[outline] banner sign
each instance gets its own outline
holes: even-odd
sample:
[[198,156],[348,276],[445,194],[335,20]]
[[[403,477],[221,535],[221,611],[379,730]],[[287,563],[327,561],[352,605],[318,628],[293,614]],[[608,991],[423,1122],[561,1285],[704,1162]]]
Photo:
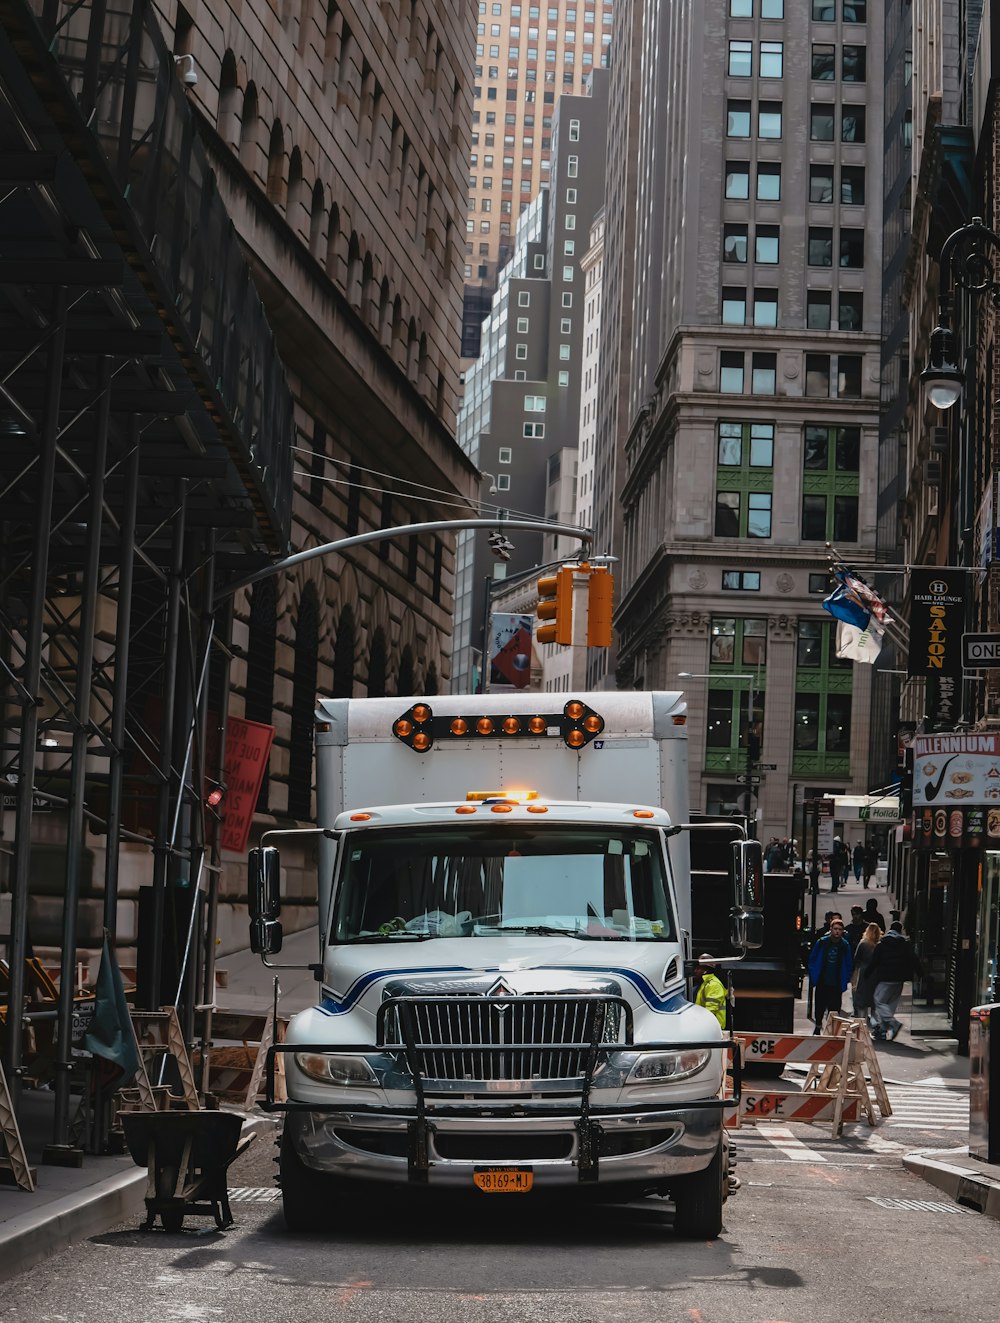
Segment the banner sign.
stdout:
[[950,677],[957,689],[962,673],[961,637],[964,629],[964,575],[931,567],[919,567],[911,570],[911,601],[908,675],[916,676]]
[[491,618],[490,657],[490,670],[489,687],[492,692],[502,692],[506,689],[517,690],[526,688],[530,681],[533,617],[529,615],[502,613],[494,613]]
[[919,735],[913,741],[914,761],[913,806],[942,806],[942,810],[953,804],[964,802],[970,805],[994,805],[1000,810],[1000,733],[970,733],[962,734]]
[[984,848],[1000,851],[1000,805],[992,807],[952,808],[926,806],[915,811],[911,839],[914,846],[921,849]]
[[225,763],[225,794],[222,804],[223,819],[220,836],[221,848],[241,853],[245,851],[256,806],[274,735],[274,726],[229,716],[227,722]]

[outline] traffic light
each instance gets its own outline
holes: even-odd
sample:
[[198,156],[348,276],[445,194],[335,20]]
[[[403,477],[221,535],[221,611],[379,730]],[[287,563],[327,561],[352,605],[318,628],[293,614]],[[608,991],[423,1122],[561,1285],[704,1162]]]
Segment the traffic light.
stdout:
[[571,646],[572,639],[573,567],[563,566],[553,575],[544,576],[537,581],[539,599],[536,609],[537,619],[542,622],[536,630],[536,637],[539,643],[555,643],[562,646]]
[[610,647],[612,642],[612,615],[614,582],[612,574],[604,567],[591,567],[588,582],[588,610],[586,642],[588,647]]

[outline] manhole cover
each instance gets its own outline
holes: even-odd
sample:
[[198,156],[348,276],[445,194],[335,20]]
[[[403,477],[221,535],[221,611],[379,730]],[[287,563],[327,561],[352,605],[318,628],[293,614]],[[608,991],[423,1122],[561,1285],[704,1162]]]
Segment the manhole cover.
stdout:
[[867,1199],[882,1208],[901,1211],[915,1211],[935,1213],[960,1214],[971,1212],[954,1204],[929,1200],[918,1200],[901,1198],[870,1196],[866,1196]]

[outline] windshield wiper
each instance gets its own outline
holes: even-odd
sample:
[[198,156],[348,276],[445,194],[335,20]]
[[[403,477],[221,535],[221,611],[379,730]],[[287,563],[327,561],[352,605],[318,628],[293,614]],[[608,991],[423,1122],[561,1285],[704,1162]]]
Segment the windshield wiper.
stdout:
[[512,925],[499,925],[492,931],[501,932],[513,932],[531,935],[557,935],[574,937],[580,940],[592,940],[596,941],[611,940],[625,940],[624,935],[606,933],[596,934],[587,932],[581,929],[573,929],[544,925]]
[[337,944],[357,944],[383,942],[414,941],[426,941],[437,934],[410,932],[398,930],[391,933],[383,934],[368,934],[346,939]]

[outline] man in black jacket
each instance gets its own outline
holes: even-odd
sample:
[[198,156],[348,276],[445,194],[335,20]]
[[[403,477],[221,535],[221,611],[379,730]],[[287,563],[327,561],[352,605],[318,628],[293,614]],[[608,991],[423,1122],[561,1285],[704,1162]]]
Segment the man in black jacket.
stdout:
[[875,948],[870,965],[870,972],[875,984],[873,997],[875,1037],[895,1040],[903,1025],[896,1017],[896,1010],[902,991],[904,982],[911,980],[917,969],[917,962],[910,943],[903,935],[901,922],[895,921]]

